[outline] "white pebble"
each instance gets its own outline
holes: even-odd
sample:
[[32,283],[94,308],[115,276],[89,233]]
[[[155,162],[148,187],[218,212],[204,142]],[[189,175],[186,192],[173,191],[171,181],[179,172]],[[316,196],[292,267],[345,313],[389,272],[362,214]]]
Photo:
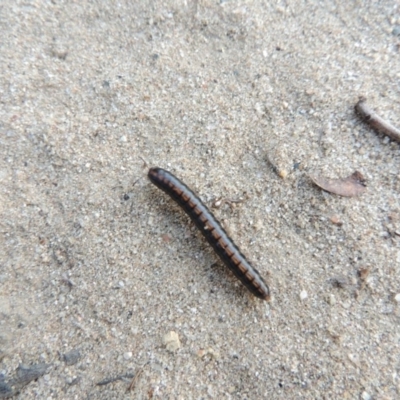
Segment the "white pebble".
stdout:
[[397,303],[400,303],[400,293],[396,294],[394,298]]
[[304,290],[300,292],[300,298],[301,300],[305,300],[308,296],[308,295],[307,291]]
[[130,360],[128,359],[132,358],[132,352],[125,352],[123,356],[125,360]]
[[361,396],[362,400],[371,400],[372,398],[372,397],[368,392],[364,391]]

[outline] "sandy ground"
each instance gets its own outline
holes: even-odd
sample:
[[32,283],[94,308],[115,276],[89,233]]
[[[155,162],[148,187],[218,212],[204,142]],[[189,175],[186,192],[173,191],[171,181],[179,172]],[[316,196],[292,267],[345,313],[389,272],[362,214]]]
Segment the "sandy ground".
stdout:
[[[400,126],[400,6],[398,1],[172,1],[2,1],[0,7],[0,141],[0,321],[0,393],[22,399],[389,399],[400,398],[400,145],[373,131],[354,114],[354,106],[360,95],[367,96],[370,106],[395,125]],[[169,169],[196,191],[210,208],[216,198],[244,200],[231,207],[228,203],[212,210],[271,287],[272,300],[268,303],[254,298],[227,270],[179,207],[146,179],[148,165]],[[367,191],[358,198],[343,198],[322,191],[311,183],[310,172],[333,178],[349,176],[356,169],[367,178]],[[48,364],[45,374],[26,385],[18,384],[18,365]],[[178,336],[175,352],[164,340]]]

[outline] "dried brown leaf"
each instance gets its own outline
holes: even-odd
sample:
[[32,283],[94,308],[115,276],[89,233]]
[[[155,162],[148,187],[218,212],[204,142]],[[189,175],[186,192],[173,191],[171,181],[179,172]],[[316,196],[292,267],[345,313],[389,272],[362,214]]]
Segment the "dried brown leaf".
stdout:
[[310,174],[311,178],[316,185],[320,187],[324,190],[341,196],[350,197],[361,195],[366,189],[365,179],[361,173],[356,170],[354,173],[346,178],[336,179],[327,179],[323,177],[316,175]]

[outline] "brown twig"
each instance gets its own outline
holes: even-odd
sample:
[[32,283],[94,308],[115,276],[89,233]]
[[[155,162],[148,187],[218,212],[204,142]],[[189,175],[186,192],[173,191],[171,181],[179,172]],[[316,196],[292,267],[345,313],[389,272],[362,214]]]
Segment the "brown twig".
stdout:
[[139,182],[142,178],[143,180],[143,177],[138,178],[136,181],[133,182],[132,187],[134,187],[138,181]]
[[149,168],[149,165],[143,157],[139,156],[139,157],[143,162],[143,168]]
[[144,369],[144,368],[149,362],[149,361],[145,363],[136,373],[127,389],[127,391],[132,391],[134,388],[136,384],[138,379],[142,373]]
[[389,123],[380,117],[372,110],[366,105],[366,98],[361,96],[358,102],[355,107],[356,112],[373,128],[385,134],[394,140],[400,143],[400,130],[393,126]]

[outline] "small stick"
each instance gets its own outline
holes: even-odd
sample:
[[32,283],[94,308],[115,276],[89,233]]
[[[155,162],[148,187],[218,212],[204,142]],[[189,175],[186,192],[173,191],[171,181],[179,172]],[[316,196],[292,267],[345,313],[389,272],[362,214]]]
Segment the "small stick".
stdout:
[[382,132],[394,140],[400,143],[400,130],[393,126],[391,124],[380,117],[372,110],[366,105],[366,98],[361,96],[358,102],[355,107],[356,112],[374,129]]
[[133,390],[136,384],[139,377],[142,373],[144,369],[144,367],[150,362],[146,362],[136,373],[131,381],[130,385],[128,386],[127,391],[129,391]]
[[143,162],[143,168],[148,168],[149,166],[149,165],[143,157],[139,156],[139,157]]
[[133,374],[128,373],[128,374],[116,376],[117,377],[107,378],[95,384],[99,386],[107,385],[116,381],[121,380],[127,379],[131,379],[135,377],[135,375]]

